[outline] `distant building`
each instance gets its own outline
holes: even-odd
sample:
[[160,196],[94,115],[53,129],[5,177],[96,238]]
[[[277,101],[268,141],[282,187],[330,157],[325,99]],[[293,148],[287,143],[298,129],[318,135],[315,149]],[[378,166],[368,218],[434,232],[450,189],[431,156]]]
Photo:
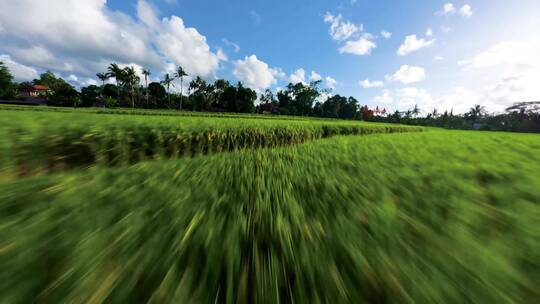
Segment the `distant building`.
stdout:
[[52,93],[52,91],[48,86],[40,85],[30,85],[28,86],[22,86],[18,88],[18,93],[23,96],[33,98],[42,97]]

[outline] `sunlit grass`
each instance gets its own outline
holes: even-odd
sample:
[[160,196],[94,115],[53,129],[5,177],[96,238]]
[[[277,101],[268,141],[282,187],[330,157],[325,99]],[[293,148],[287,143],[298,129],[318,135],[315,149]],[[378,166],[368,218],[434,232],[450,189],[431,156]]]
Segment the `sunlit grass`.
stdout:
[[253,303],[413,303],[535,303],[540,297],[537,287],[540,280],[540,206],[540,136],[530,135],[439,131],[431,132],[332,138],[290,147],[237,152],[172,161],[144,162],[131,167],[102,169],[26,178],[0,184],[0,268],[0,300],[7,303],[51,302],[174,303],[215,303],[230,302]]

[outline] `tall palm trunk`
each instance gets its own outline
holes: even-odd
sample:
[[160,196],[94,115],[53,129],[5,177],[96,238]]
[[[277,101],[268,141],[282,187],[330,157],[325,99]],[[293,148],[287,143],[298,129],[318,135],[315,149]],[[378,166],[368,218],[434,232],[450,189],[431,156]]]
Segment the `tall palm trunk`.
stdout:
[[145,74],[145,78],[146,94],[146,103],[148,109],[149,107],[149,99],[148,84],[147,76]]
[[169,107],[171,106],[170,91],[170,84],[167,84],[167,88],[168,100]]
[[131,89],[131,98],[132,108],[134,108],[134,88],[133,84],[130,85]]
[[182,110],[183,96],[183,77],[181,77],[181,85],[180,100],[180,110]]
[[120,99],[120,86],[118,80],[118,78],[116,78],[117,92],[117,101],[119,105]]

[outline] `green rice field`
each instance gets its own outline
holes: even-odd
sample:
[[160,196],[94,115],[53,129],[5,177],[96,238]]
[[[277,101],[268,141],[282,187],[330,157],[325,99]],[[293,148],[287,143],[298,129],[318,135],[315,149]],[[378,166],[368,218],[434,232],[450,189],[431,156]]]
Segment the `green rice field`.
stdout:
[[0,108],[0,269],[0,303],[478,303],[540,303],[540,135],[457,131],[334,120],[224,115],[198,115],[145,111],[127,113],[95,110],[58,110],[43,108],[6,107]]

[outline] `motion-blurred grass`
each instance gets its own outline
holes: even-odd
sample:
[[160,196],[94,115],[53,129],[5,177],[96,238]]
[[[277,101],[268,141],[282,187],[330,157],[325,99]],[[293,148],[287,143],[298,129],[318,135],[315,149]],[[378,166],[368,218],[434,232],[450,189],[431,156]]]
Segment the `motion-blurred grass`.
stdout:
[[26,178],[0,183],[0,303],[79,303],[83,302],[138,303],[232,303],[538,303],[540,280],[540,137],[532,135],[434,131],[430,132],[332,138],[285,148],[235,152],[166,162],[141,163],[128,168],[101,169]]

